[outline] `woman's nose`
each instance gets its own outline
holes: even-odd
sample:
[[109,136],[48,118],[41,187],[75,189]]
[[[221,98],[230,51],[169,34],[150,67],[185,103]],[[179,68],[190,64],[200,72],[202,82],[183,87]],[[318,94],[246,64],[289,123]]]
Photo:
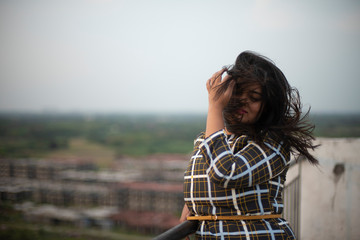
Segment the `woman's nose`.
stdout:
[[244,104],[248,104],[249,103],[249,99],[246,97],[242,98],[243,105]]

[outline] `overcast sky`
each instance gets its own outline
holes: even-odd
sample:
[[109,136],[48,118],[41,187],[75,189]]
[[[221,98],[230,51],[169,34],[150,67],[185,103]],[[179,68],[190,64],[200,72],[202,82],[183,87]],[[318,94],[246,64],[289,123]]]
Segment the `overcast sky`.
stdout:
[[62,112],[74,111],[93,112],[207,112],[206,80],[222,66],[233,63],[238,54],[245,50],[253,50],[270,58],[282,69],[291,85],[299,89],[305,107],[311,106],[313,112],[360,112],[360,1],[342,0],[261,1],[195,0],[68,0],[16,0],[0,0],[0,111],[32,111],[39,112],[51,110]]

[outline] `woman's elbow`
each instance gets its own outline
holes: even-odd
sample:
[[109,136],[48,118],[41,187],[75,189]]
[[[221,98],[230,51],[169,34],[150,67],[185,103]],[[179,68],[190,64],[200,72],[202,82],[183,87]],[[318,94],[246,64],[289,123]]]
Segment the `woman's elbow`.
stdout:
[[225,176],[225,175],[213,168],[210,168],[210,169],[209,173],[208,171],[209,181],[212,183],[219,186],[223,186],[225,181],[226,181]]
[[228,171],[228,174],[224,174],[218,171],[213,168],[211,168],[208,174],[209,178],[209,181],[214,184],[223,188],[232,188],[247,187],[249,184],[249,179],[245,176],[236,176],[232,171]]

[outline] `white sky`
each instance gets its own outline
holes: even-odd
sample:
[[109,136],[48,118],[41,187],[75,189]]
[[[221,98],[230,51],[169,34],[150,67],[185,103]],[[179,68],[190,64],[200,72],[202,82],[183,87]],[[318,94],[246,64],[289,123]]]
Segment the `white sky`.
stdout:
[[311,106],[313,112],[360,112],[360,98],[358,92],[360,88],[360,1],[342,0],[261,1],[217,0],[130,0],[126,1],[96,0],[0,0],[0,111],[35,111],[54,110],[58,111],[123,112],[207,112],[206,80],[224,65],[232,64],[239,53],[245,50],[253,50],[271,58],[283,70],[291,85],[299,89],[305,106]]

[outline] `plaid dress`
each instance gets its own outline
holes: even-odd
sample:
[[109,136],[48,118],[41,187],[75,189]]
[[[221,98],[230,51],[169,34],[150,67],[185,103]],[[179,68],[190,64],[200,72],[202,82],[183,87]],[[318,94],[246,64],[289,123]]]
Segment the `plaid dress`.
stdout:
[[[283,209],[282,192],[290,158],[290,151],[281,144],[268,137],[264,139],[264,145],[261,147],[246,136],[227,135],[222,129],[205,139],[203,132],[194,142],[194,150],[184,176],[184,198],[187,205],[192,214],[201,216],[214,215],[221,216],[244,215],[281,214]],[[296,239],[288,223],[283,218],[274,218],[272,219],[228,221],[223,220],[213,221],[200,221],[199,227],[196,233],[197,239],[232,239],[261,240]]]

